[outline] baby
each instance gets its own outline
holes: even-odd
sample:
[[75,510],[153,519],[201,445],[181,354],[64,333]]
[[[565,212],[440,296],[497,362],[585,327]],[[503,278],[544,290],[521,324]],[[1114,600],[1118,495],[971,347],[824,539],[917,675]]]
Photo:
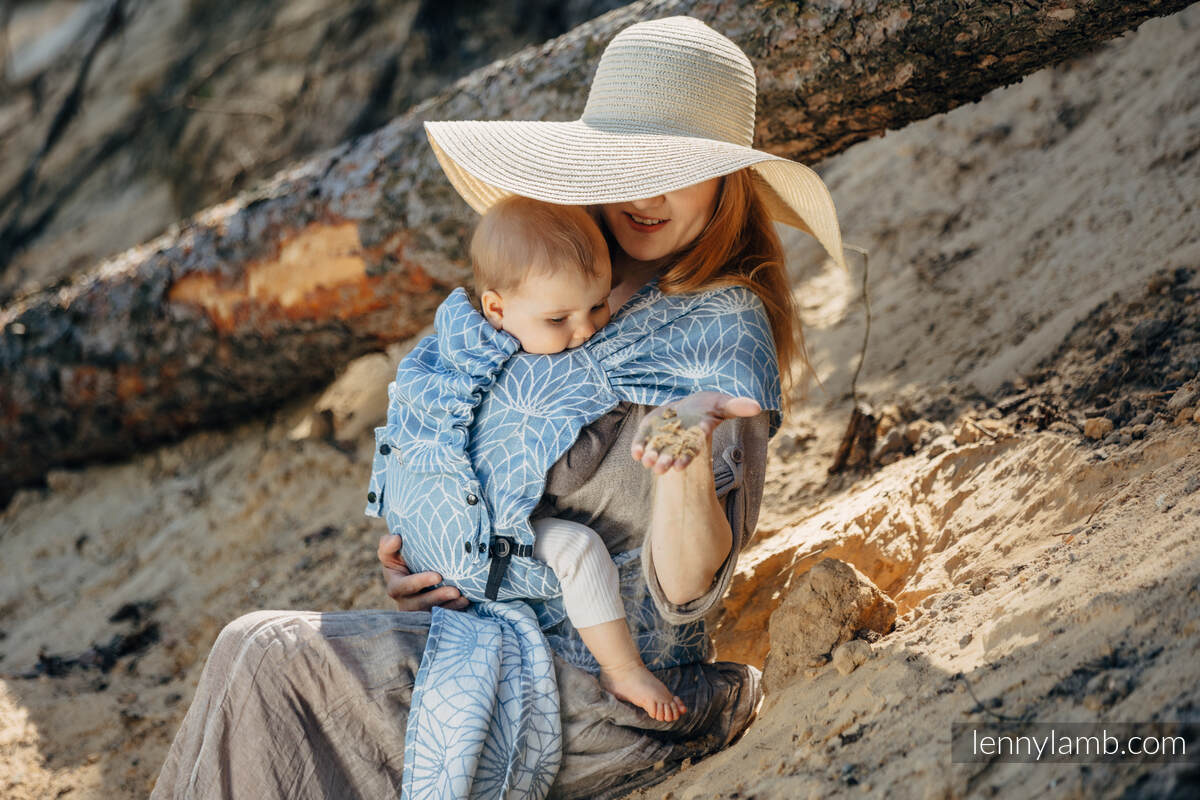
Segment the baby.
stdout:
[[[610,320],[611,266],[604,237],[592,218],[580,207],[554,205],[514,195],[493,205],[479,223],[470,246],[479,310],[492,326],[513,336],[527,353],[552,354],[583,344]],[[601,669],[600,683],[614,695],[641,708],[658,721],[674,721],[687,709],[644,665],[628,628],[619,592],[617,571],[601,538],[588,526],[564,519],[546,518],[531,522],[535,535],[534,556],[550,566],[560,582],[565,610]]]

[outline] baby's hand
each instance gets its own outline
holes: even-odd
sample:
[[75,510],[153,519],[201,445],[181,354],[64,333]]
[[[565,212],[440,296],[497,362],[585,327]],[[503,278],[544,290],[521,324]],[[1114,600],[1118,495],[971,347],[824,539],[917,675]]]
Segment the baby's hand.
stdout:
[[631,457],[659,474],[663,474],[673,467],[682,472],[700,452],[707,452],[711,445],[711,435],[718,425],[726,419],[754,416],[762,411],[759,402],[747,397],[734,397],[720,392],[704,391],[662,406],[646,415],[635,433],[631,447]]

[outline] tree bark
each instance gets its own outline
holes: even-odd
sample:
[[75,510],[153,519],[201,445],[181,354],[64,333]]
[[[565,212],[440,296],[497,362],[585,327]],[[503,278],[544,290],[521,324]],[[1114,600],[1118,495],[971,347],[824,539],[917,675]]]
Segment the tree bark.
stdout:
[[1187,0],[1152,2],[969,2],[898,0],[740,3],[657,0],[635,3],[481,70],[371,134],[355,139],[281,173],[261,187],[199,214],[158,239],[120,255],[71,281],[19,299],[0,312],[0,506],[19,485],[37,481],[50,468],[123,455],[203,426],[231,423],[329,381],[340,364],[420,330],[449,288],[467,281],[464,246],[473,215],[444,179],[420,125],[427,119],[576,119],[599,55],[613,34],[635,21],[684,13],[699,17],[745,48],[758,73],[759,101],[756,147],[811,164],[856,142],[974,100],[1035,70],[1074,56],[1146,20],[1184,8]]

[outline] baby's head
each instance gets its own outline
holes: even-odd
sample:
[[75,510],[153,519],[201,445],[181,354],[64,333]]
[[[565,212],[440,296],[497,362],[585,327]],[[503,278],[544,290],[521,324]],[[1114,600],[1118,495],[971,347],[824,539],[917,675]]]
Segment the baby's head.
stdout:
[[513,195],[494,204],[482,218],[472,238],[470,250],[480,310],[493,326],[513,335],[527,353],[552,354],[582,344],[611,318],[607,301],[611,288],[611,267],[605,238],[594,221],[582,207],[556,205]]

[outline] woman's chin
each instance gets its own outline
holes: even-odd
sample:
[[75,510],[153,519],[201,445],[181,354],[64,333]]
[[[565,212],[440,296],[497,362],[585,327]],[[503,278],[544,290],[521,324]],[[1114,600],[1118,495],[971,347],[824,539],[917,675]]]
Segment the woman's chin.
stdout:
[[624,243],[621,243],[626,255],[633,260],[640,262],[652,262],[662,259],[670,254],[670,249],[662,246],[656,246],[649,242],[631,242],[627,248]]

